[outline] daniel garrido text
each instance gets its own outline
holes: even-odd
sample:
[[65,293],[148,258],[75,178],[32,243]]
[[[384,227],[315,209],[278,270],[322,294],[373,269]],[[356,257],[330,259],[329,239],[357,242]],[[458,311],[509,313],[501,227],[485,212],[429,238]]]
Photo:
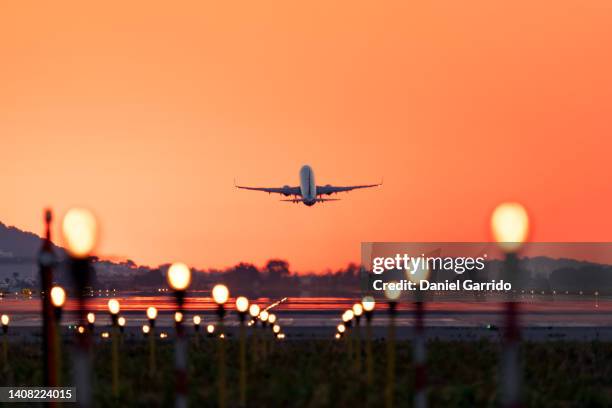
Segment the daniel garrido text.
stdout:
[[372,282],[372,289],[376,291],[466,291],[512,291],[512,284],[503,280],[492,280],[488,282],[476,282],[472,280],[454,281],[446,280],[442,282],[432,282],[423,279],[416,282],[404,279],[399,281],[384,282],[383,280],[377,279]]

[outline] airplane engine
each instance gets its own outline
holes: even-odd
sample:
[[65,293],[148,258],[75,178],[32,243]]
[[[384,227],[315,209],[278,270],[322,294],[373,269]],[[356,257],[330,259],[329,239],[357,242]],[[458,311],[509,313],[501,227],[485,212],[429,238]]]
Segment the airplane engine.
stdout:
[[[325,187],[332,187],[330,186],[332,185],[329,184],[325,185]],[[327,196],[334,194],[330,192],[331,193],[326,193],[326,195],[329,195]]]
[[[287,190],[291,188],[290,187],[289,185],[285,185],[284,184],[283,189]],[[288,193],[282,193],[283,196],[289,196],[292,194]]]

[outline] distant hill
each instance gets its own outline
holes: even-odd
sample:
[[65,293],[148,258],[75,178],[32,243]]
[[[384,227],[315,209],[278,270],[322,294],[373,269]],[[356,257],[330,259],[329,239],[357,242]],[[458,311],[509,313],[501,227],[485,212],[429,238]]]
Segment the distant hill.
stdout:
[[[6,225],[0,221],[0,258],[35,258],[41,246],[41,238],[37,235],[33,233],[21,230],[15,227]],[[60,247],[55,247],[57,251],[62,251]]]
[[[12,286],[34,286],[37,273],[37,265],[36,258],[42,244],[40,237],[30,232],[23,231],[15,227],[5,225],[4,223],[0,222],[0,283],[3,287]],[[61,248],[55,247],[59,254],[64,254]]]

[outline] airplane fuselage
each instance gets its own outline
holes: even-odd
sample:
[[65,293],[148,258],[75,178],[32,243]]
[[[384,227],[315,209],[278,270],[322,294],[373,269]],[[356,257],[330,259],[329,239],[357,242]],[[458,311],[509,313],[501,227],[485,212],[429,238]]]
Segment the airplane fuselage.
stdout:
[[317,195],[316,190],[316,185],[315,180],[314,173],[312,169],[309,165],[304,165],[300,170],[300,189],[304,204],[308,206],[313,206],[316,202]]

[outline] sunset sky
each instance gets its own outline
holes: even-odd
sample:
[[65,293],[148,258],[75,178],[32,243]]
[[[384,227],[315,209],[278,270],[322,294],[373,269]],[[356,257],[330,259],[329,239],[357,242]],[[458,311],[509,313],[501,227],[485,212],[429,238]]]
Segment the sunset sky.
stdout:
[[[287,259],[295,271],[322,271],[358,260],[361,241],[489,241],[488,217],[497,203],[507,200],[523,202],[531,215],[534,241],[612,241],[612,1],[495,1],[392,2],[318,1],[172,2],[3,2],[0,12],[0,221],[41,234],[43,207],[52,206],[59,215],[75,204],[94,209],[104,228],[98,253],[151,265],[179,260],[197,267],[226,267],[243,260],[261,265],[272,256]],[[233,189],[233,182],[266,186],[297,185],[299,167],[312,164],[318,184],[348,184],[384,181],[382,188],[337,195],[342,201],[308,207],[277,201],[283,197]]]

